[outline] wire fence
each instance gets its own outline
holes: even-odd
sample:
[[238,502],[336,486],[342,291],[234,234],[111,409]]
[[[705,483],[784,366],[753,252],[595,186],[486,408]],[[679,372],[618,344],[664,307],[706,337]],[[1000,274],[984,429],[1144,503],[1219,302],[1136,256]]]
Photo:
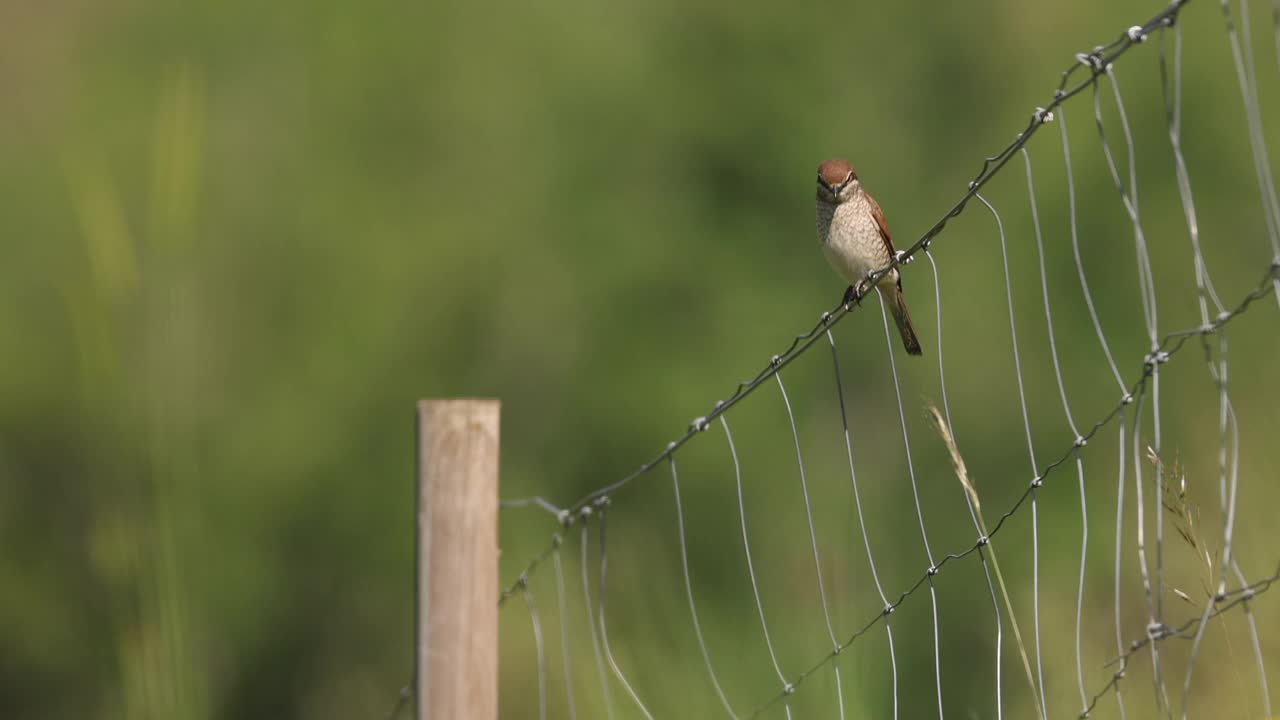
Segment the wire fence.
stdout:
[[[548,717],[548,665],[541,618],[529,581],[549,561],[553,567],[567,716],[575,718],[575,683],[597,683],[609,718],[614,716],[613,686],[645,717],[654,717],[610,650],[606,619],[607,521],[617,491],[666,464],[673,488],[683,584],[695,638],[715,699],[730,718],[757,717],[778,706],[791,718],[790,699],[819,671],[832,668],[839,716],[846,717],[839,659],[844,650],[883,625],[895,718],[899,712],[899,665],[893,637],[893,614],[927,586],[931,609],[933,690],[939,718],[945,715],[936,578],[947,566],[972,556],[978,557],[994,617],[994,707],[1002,718],[1007,694],[1003,654],[1007,630],[1013,632],[1039,717],[1049,717],[1041,652],[1040,539],[1037,491],[1074,468],[1080,498],[1080,561],[1076,585],[1073,634],[1079,717],[1088,717],[1103,698],[1113,694],[1120,717],[1126,717],[1122,685],[1131,659],[1148,650],[1156,707],[1162,714],[1187,716],[1191,683],[1208,621],[1238,607],[1246,617],[1265,718],[1272,714],[1260,636],[1250,604],[1280,579],[1280,568],[1265,580],[1248,581],[1234,553],[1240,460],[1238,424],[1229,391],[1227,327],[1269,294],[1280,302],[1280,215],[1258,98],[1247,2],[1235,14],[1226,0],[1220,3],[1249,131],[1249,143],[1271,254],[1256,285],[1228,306],[1211,280],[1201,247],[1198,219],[1182,144],[1182,34],[1178,19],[1189,0],[1176,0],[1145,23],[1128,28],[1110,42],[1078,55],[1062,74],[1051,99],[1031,113],[1027,124],[1002,151],[986,158],[959,200],[891,263],[869,274],[864,289],[829,311],[759,370],[636,470],[562,507],[540,496],[503,501],[502,508],[537,508],[555,517],[559,528],[500,594],[500,607],[519,596],[530,617],[537,663],[538,718]],[[921,502],[889,323],[880,304],[908,477],[927,567],[898,595],[887,592],[879,574],[859,488],[834,326],[861,306],[878,278],[921,255],[927,259],[934,288],[938,377],[942,407],[934,419],[951,452],[975,534],[971,545],[936,555]],[[930,246],[975,197],[991,217],[999,241],[1013,365],[1030,470],[1017,499],[988,525],[955,443],[945,375],[940,271]],[[785,673],[774,646],[752,558],[740,460],[727,412],[772,379],[787,411],[823,623],[830,650],[799,673]],[[736,710],[718,675],[702,629],[691,574],[676,454],[685,444],[717,425],[723,433],[735,479],[737,513],[753,603],[777,688],[748,711]],[[1211,564],[1216,586],[1197,616],[1171,624],[1166,598],[1164,459],[1161,422],[1161,370],[1188,346],[1201,348],[1208,376],[1216,390],[1220,556]],[[883,605],[843,638],[833,624],[799,432],[782,371],[825,337],[829,348],[855,510],[874,588]],[[1140,208],[1135,143],[1115,65],[1134,47],[1157,39],[1161,87],[1173,166],[1192,256],[1199,325],[1161,334],[1153,268]],[[1066,102],[1091,90],[1094,121],[1107,169],[1132,230],[1146,351],[1141,357],[1117,359],[1104,330],[1082,258],[1076,191],[1067,127]],[[1115,403],[1093,422],[1078,423],[1064,377],[1054,323],[1029,141],[1044,125],[1058,124],[1067,193],[1072,254],[1089,320],[1117,391]],[[1005,226],[998,210],[980,191],[1018,155],[1023,161],[1046,331],[1063,418],[1073,435],[1046,464],[1036,456],[1020,351]],[[1104,668],[1114,668],[1106,685],[1091,690],[1085,676],[1082,643],[1089,528],[1084,459],[1089,442],[1114,425],[1118,440],[1113,598],[1115,654]],[[1030,516],[1032,567],[1031,655],[1010,604],[993,543],[1011,518],[1025,511]],[[573,676],[568,652],[566,590],[560,550],[575,527],[579,533],[583,595],[597,677]],[[1146,621],[1140,636],[1127,641],[1122,621],[1121,573],[1126,493],[1132,475],[1136,548]],[[1161,654],[1162,643],[1175,638],[1192,642],[1181,680],[1181,706],[1169,698],[1170,670]],[[590,526],[597,528],[597,574],[594,595],[589,571]],[[1109,127],[1101,107],[1107,85],[1119,124]],[[406,686],[390,716],[398,716],[412,696]],[[1151,421],[1149,452],[1142,452],[1143,419]],[[1280,68],[1280,4],[1276,11],[1277,64]],[[1137,373],[1127,384],[1124,371]],[[1153,475],[1144,480],[1144,463]]]

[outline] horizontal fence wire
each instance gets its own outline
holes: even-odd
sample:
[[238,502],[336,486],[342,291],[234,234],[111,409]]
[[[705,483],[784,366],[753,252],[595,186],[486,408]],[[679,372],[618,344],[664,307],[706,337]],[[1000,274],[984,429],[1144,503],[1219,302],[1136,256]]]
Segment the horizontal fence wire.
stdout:
[[1205,617],[1197,616],[1189,619],[1177,627],[1153,626],[1144,638],[1131,642],[1126,652],[1110,660],[1104,667],[1109,667],[1119,664],[1121,668],[1114,672],[1106,685],[1094,694],[1079,718],[1086,718],[1101,699],[1118,688],[1119,682],[1125,677],[1125,666],[1129,658],[1149,645],[1168,639],[1178,639],[1191,640],[1188,632],[1201,626],[1208,620],[1219,616],[1238,606],[1245,606],[1250,601],[1270,589],[1272,585],[1280,581],[1280,567],[1278,567],[1272,576],[1248,585],[1217,593],[1212,598],[1212,609]]

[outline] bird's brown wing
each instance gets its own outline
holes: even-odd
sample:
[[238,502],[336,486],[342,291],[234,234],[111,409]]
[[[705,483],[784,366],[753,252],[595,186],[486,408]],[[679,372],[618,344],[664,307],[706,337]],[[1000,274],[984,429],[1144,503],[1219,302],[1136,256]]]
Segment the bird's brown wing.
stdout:
[[871,195],[867,194],[866,197],[869,203],[873,217],[877,225],[886,249],[891,258],[896,255],[896,253],[884,215],[876,201]]

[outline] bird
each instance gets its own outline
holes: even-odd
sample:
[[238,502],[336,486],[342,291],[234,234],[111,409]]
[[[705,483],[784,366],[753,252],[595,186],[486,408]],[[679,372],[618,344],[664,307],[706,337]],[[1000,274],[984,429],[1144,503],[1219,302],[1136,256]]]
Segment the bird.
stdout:
[[[828,262],[850,285],[845,294],[846,303],[862,293],[870,272],[885,267],[894,259],[896,254],[884,216],[877,202],[863,187],[851,163],[845,158],[832,158],[821,163],[818,168],[816,202],[816,224],[818,237]],[[895,267],[877,279],[877,288],[886,301],[899,329],[906,352],[911,355],[921,355],[922,351],[904,299],[899,271]]]

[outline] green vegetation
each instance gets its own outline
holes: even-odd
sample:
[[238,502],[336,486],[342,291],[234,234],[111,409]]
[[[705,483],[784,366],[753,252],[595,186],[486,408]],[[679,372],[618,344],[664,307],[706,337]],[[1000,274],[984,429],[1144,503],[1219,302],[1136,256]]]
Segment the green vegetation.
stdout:
[[[824,156],[849,155],[904,248],[958,200],[984,157],[1005,146],[1048,99],[1069,59],[1157,12],[1157,3],[680,3],[228,2],[18,3],[0,11],[0,718],[13,719],[384,718],[410,674],[413,652],[413,404],[419,397],[492,396],[503,399],[502,495],[569,502],[634,470],[836,304],[845,288],[823,261],[813,232],[813,171]],[[1083,303],[1072,253],[1058,123],[1069,123],[1083,265],[1124,381],[1136,379],[1146,352],[1132,230],[1104,162],[1086,91],[1030,143],[1057,343],[1075,423],[1089,427],[1120,398]],[[998,238],[989,212],[973,202],[932,246],[941,281],[946,379],[955,439],[992,523],[1032,479],[1015,386]],[[716,717],[721,711],[693,637],[681,572],[670,479],[662,465],[615,496],[609,512],[608,638],[619,665],[657,718]],[[1207,266],[1226,305],[1254,287],[1272,257],[1219,4],[1197,0],[1185,10],[1181,128]],[[765,613],[783,672],[791,678],[829,654],[786,412],[771,384],[727,413],[741,461],[746,519]],[[1178,622],[1201,611],[1206,570],[1199,543],[1218,548],[1218,393],[1194,344],[1161,369],[1161,443],[1154,441],[1149,401],[1137,445],[1126,439],[1122,606],[1123,642],[1142,637],[1147,620],[1134,539],[1134,447],[1156,447],[1194,482],[1172,502],[1197,514],[1165,517],[1165,613]],[[743,716],[783,688],[768,660],[745,570],[732,462],[719,424],[678,452],[692,586],[712,660],[734,711]],[[857,473],[879,576],[892,600],[926,569],[877,304],[872,299],[836,327]],[[829,352],[818,346],[783,371],[796,415],[833,624],[843,641],[880,611],[853,507]],[[1199,325],[1190,242],[1176,186],[1154,39],[1115,66],[1136,141],[1140,210],[1153,264],[1161,332]],[[1229,325],[1230,379],[1242,448],[1235,554],[1250,580],[1275,570],[1277,304],[1269,298]],[[925,357],[897,359],[922,510],[935,556],[969,547],[976,535],[944,446],[931,431],[925,405],[940,401],[933,277],[922,259],[902,277]],[[1071,447],[1049,351],[1024,172],[1018,157],[984,192],[1004,220],[1035,450],[1041,467]],[[1039,489],[1041,644],[1050,716],[1078,713],[1074,640],[1081,507],[1073,463]],[[937,575],[942,685],[949,716],[995,717],[994,616],[982,570],[972,556]],[[1113,674],[1117,426],[1109,425],[1082,450],[1090,525],[1082,652],[1086,689],[1099,690]],[[1262,702],[1241,614],[1211,624],[1193,685],[1193,715],[1258,718]],[[930,602],[919,592],[893,614],[902,717],[930,717],[935,706]],[[875,628],[838,657],[848,717],[889,717],[892,698],[884,631]],[[563,557],[577,718],[605,717],[582,602],[578,533],[568,532]],[[502,717],[536,717],[536,671],[528,613],[515,601],[501,612]],[[1280,82],[1267,3],[1253,3],[1254,54],[1272,170],[1280,171]],[[1020,511],[996,538],[1003,575],[1030,654],[1030,517]],[[522,508],[501,514],[502,582],[510,582],[558,528],[548,513]],[[553,565],[529,579],[544,624],[552,717],[565,716]],[[1003,684],[1006,717],[1033,717],[1032,696],[1006,624]],[[796,717],[835,717],[833,673],[818,671],[790,698]],[[1280,663],[1280,597],[1252,602],[1272,680]],[[1122,684],[1130,718],[1151,716],[1150,663],[1141,655]],[[1100,93],[1107,135],[1125,174],[1126,156],[1110,86]],[[1162,481],[1143,456],[1149,554]],[[1169,641],[1168,688],[1179,697],[1188,642]],[[615,717],[639,717],[615,684]]]

